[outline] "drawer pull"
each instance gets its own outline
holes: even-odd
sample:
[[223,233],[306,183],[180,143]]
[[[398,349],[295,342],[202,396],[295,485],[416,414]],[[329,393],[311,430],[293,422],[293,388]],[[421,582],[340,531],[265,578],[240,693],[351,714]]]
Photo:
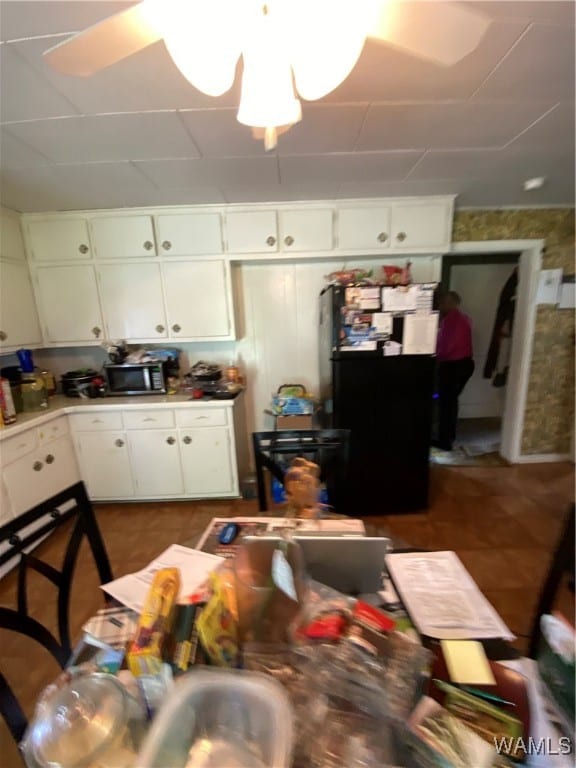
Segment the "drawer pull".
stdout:
[[186,436],[183,438],[183,442],[188,445],[189,444],[192,442],[192,438],[190,436]]
[[116,447],[123,447],[124,445],[124,441],[121,439],[116,439],[115,442]]
[[163,333],[165,329],[165,328],[162,324],[158,324],[155,328],[156,332],[161,333]]
[[204,415],[200,416],[198,416],[197,415],[196,420],[204,420],[208,419],[208,417]]
[[275,245],[276,243],[276,238],[273,236],[269,236],[266,240],[266,244],[271,247]]
[[143,246],[146,251],[150,251],[153,247],[153,243],[150,241],[148,240],[144,242]]
[[91,423],[96,424],[102,423],[104,422],[100,419],[93,419]]
[[388,235],[384,232],[380,232],[377,237],[377,240],[382,243],[386,241],[388,239]]
[[172,246],[172,244],[170,241],[166,240],[162,242],[162,246],[164,250],[170,250]]
[[285,237],[284,242],[286,246],[290,246],[293,245],[294,241],[294,239],[293,237],[288,235],[288,236]]
[[45,459],[45,463],[48,464],[52,464],[53,462],[54,464],[55,458],[52,454],[48,454]]
[[89,249],[87,245],[83,244],[81,244],[78,249],[81,254],[85,254],[87,253]]
[[174,324],[172,327],[173,332],[177,332],[176,333],[180,332],[181,328],[181,326],[177,324]]
[[35,471],[39,471],[41,470],[43,466],[42,462],[38,461],[36,461],[33,465],[33,470]]
[[169,437],[166,439],[166,443],[170,445],[176,444],[175,443],[176,441],[174,437]]
[[98,339],[101,333],[101,329],[98,327],[96,326],[92,328],[92,332],[95,337]]
[[401,242],[403,242],[407,237],[406,233],[401,231],[397,234],[396,239]]
[[147,417],[142,420],[145,422],[155,422],[156,420],[156,419],[151,417]]

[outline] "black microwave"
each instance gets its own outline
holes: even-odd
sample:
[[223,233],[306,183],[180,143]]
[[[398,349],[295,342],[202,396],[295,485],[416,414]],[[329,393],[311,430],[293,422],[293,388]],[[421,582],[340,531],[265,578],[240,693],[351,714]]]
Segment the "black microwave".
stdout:
[[108,364],[104,366],[107,385],[107,394],[112,396],[129,395],[162,394],[167,393],[166,381],[167,377],[165,364],[161,362],[145,362],[147,363],[113,364]]

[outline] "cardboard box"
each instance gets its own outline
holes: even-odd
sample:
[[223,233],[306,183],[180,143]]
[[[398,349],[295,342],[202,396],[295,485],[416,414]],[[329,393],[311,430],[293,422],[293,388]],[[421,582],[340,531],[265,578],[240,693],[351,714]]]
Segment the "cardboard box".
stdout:
[[285,429],[287,430],[314,429],[313,420],[313,414],[308,415],[292,415],[276,416],[276,429],[281,430]]

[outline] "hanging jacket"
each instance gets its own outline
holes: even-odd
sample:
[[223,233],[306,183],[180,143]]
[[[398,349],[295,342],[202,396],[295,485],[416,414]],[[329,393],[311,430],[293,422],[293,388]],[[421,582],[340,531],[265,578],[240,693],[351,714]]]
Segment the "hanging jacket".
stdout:
[[515,302],[518,279],[518,271],[516,266],[513,272],[505,284],[500,294],[499,301],[494,324],[491,339],[483,372],[483,378],[492,378],[497,368],[501,343],[504,330],[511,338],[512,332],[515,308]]

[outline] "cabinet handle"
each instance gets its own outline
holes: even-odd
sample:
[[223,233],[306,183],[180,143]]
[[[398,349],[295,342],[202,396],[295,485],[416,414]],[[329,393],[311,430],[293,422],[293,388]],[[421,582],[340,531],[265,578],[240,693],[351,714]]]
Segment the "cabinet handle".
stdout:
[[286,246],[290,246],[293,245],[294,241],[294,238],[291,236],[286,236],[284,240],[284,242]]
[[6,340],[7,336],[7,335],[4,331],[0,331],[0,341],[2,341]]
[[397,234],[396,239],[401,242],[403,242],[407,237],[406,233],[401,231]]
[[52,454],[48,454],[45,459],[45,463],[48,464],[52,464],[53,462],[54,464],[55,458]]
[[86,254],[89,250],[88,246],[84,244],[81,244],[78,249],[81,254]]
[[172,331],[177,333],[181,331],[181,326],[177,324],[174,324],[172,327]]
[[116,439],[115,442],[115,446],[118,447],[123,447],[124,445],[124,441],[121,439]]
[[170,250],[172,246],[172,244],[170,241],[166,240],[162,242],[162,246],[164,250]]
[[166,439],[166,443],[170,445],[173,445],[176,441],[174,437],[169,437]]
[[384,232],[380,232],[377,237],[377,240],[382,243],[386,241],[388,239],[388,235]]
[[266,244],[270,246],[274,246],[276,243],[276,238],[273,236],[269,236],[266,241]]
[[101,333],[101,329],[98,327],[96,326],[92,328],[92,332],[95,337],[98,339]]
[[190,436],[186,436],[183,438],[183,442],[188,445],[189,444],[192,442],[192,438]]
[[150,241],[148,240],[144,242],[143,246],[146,251],[150,251],[153,247],[153,243]]
[[42,462],[38,461],[36,461],[33,465],[33,470],[35,471],[39,471],[41,470],[43,466]]
[[165,328],[163,325],[159,324],[155,327],[155,330],[159,333],[163,333],[165,329]]

